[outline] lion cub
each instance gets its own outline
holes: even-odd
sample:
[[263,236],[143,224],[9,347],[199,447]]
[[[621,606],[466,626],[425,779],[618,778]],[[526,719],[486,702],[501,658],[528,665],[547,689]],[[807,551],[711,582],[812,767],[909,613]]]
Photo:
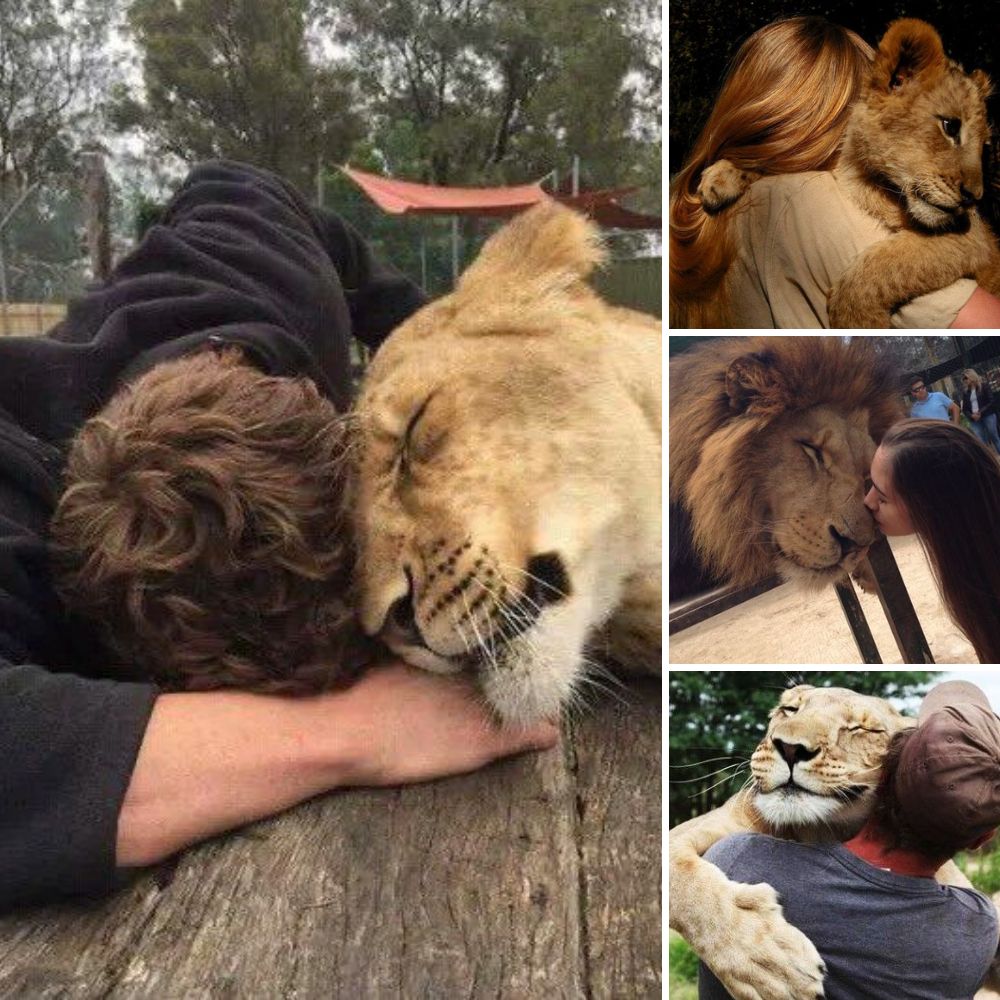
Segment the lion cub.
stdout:
[[[861,252],[830,293],[829,314],[831,328],[889,327],[891,313],[903,303],[969,276],[989,291],[1000,293],[1000,248],[974,205],[983,195],[982,150],[989,137],[985,100],[991,92],[990,80],[980,69],[969,74],[945,55],[940,37],[934,27],[915,19],[894,20],[879,43],[870,76],[853,107],[834,174],[858,206],[889,229],[892,235]],[[697,190],[707,211],[717,211],[736,201],[759,175],[721,159],[704,170]]]

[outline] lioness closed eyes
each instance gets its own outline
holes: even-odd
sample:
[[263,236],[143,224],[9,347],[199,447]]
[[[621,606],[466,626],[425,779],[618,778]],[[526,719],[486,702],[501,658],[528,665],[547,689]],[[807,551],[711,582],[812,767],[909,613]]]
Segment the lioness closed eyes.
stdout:
[[[912,18],[893,21],[880,42],[869,79],[852,111],[834,173],[858,206],[886,227],[891,235],[862,252],[830,291],[829,316],[831,328],[888,327],[891,311],[920,295],[939,289],[962,277],[974,277],[981,286],[996,294],[1000,291],[1000,255],[995,238],[974,207],[983,194],[982,150],[989,137],[985,100],[992,91],[988,77],[978,69],[969,74],[945,55],[940,37],[932,26]],[[727,160],[718,160],[703,171],[698,191],[706,208],[716,212],[739,198],[757,174],[739,169]]]
[[531,209],[493,237],[451,294],[423,309],[394,332],[371,363],[359,402],[358,570],[362,623],[411,664],[435,671],[477,670],[489,701],[504,720],[517,723],[556,715],[584,682],[590,644],[628,668],[660,669],[660,493],[661,333],[653,318],[604,304],[583,281],[602,256],[592,224],[554,203]]

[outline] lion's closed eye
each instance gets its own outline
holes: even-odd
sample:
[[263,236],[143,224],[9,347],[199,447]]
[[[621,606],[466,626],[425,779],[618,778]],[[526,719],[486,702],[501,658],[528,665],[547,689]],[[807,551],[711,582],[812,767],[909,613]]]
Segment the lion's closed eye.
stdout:
[[414,463],[425,463],[431,460],[440,448],[446,437],[446,422],[441,419],[439,414],[427,414],[430,405],[437,393],[430,393],[414,411],[408,422],[399,446],[400,471],[407,475],[411,470]]

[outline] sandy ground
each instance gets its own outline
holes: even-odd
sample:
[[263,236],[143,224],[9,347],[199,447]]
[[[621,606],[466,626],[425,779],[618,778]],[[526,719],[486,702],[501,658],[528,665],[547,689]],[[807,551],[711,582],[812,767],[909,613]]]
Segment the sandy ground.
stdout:
[[[805,592],[790,584],[786,584],[670,637],[668,661],[672,664],[859,664],[861,658],[833,587],[818,593]],[[944,609],[921,546],[915,536],[889,540],[936,664],[978,664],[972,646],[960,633]],[[904,663],[877,597],[859,592],[859,597],[884,664]]]

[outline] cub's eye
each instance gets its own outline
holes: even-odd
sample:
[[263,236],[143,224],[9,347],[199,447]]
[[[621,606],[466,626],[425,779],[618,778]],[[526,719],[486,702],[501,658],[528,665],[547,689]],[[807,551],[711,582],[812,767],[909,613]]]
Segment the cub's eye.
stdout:
[[942,129],[947,137],[955,140],[959,137],[961,129],[961,119],[949,117],[941,117],[940,120]]
[[884,733],[885,729],[874,728],[858,724],[848,727],[848,731],[853,732],[866,732],[874,734]]
[[807,441],[802,440],[797,442],[806,454],[814,464],[817,469],[823,466],[823,449]]
[[798,706],[779,706],[778,711],[786,715],[790,715],[795,714],[798,710]]

